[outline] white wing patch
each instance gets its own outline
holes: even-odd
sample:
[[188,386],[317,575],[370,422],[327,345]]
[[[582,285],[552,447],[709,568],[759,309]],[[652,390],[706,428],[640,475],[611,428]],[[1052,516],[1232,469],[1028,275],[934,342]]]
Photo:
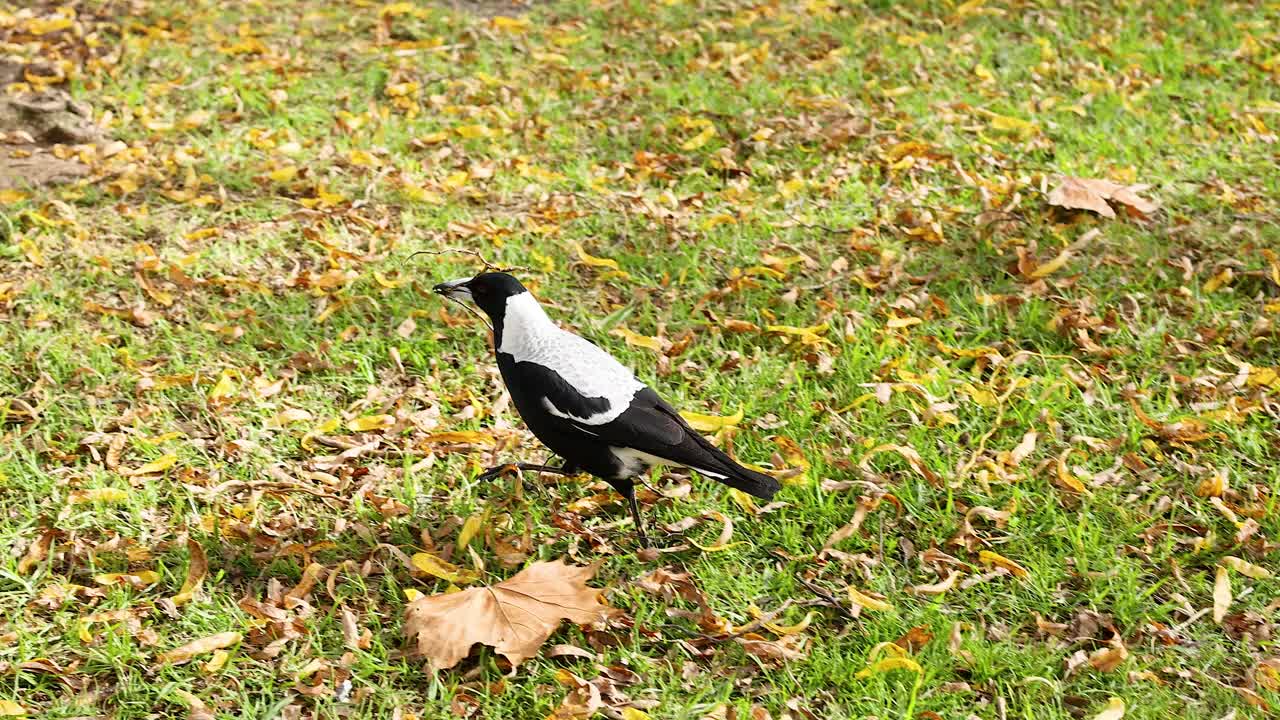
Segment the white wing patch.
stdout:
[[610,451],[622,466],[622,470],[619,474],[620,477],[632,477],[643,473],[655,465],[664,465],[690,468],[709,478],[722,480],[727,477],[722,473],[707,470],[702,468],[687,466],[682,463],[674,462],[634,448],[611,446]]
[[513,356],[515,362],[532,362],[553,370],[579,393],[585,397],[604,397],[610,406],[607,410],[584,418],[564,413],[547,399],[543,398],[543,405],[551,414],[588,425],[600,425],[610,422],[625,412],[635,394],[645,387],[632,372],[610,355],[583,338],[559,328],[546,314],[530,293],[526,292],[507,298],[503,319],[502,341],[497,351]]

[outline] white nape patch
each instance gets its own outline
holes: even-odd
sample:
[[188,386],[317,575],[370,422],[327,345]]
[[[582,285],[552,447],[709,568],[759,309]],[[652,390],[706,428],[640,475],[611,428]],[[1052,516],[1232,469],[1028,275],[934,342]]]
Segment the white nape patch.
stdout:
[[507,297],[502,320],[502,340],[497,352],[509,354],[515,361],[536,363],[554,371],[581,395],[589,398],[604,397],[610,405],[607,410],[588,417],[578,417],[563,412],[544,398],[544,407],[554,415],[588,425],[600,425],[610,422],[625,412],[635,394],[645,387],[632,372],[607,353],[585,339],[559,328],[547,315],[529,292]]
[[614,456],[624,467],[619,476],[630,477],[644,473],[652,466],[659,465],[686,467],[712,479],[724,479],[728,476],[721,473],[706,470],[702,468],[687,466],[681,463],[671,461],[634,448],[611,446],[610,450]]

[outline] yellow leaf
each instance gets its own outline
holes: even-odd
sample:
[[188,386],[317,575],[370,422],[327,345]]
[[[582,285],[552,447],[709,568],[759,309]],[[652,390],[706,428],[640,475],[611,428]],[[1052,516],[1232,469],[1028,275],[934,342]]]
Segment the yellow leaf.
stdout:
[[478,444],[491,447],[497,442],[491,434],[475,431],[449,431],[430,435],[422,439],[419,444],[424,446],[438,444]]
[[405,598],[410,602],[412,602],[423,596],[423,593],[415,589],[411,588],[405,588],[404,591]]
[[859,679],[865,679],[872,676],[896,670],[907,670],[917,673],[923,673],[921,666],[913,659],[906,657],[889,657],[880,660],[855,675]]
[[492,18],[490,22],[492,27],[497,30],[511,34],[522,34],[528,31],[531,23],[527,18],[498,15]]
[[196,640],[157,656],[157,660],[162,664],[169,664],[184,663],[199,655],[232,646],[242,641],[242,635],[237,632],[224,632]]
[[210,391],[207,396],[209,401],[213,402],[225,399],[235,394],[237,386],[232,377],[232,372],[228,370],[223,370],[220,375],[219,379],[215,385]]
[[26,199],[30,196],[26,193],[18,190],[10,189],[0,190],[0,205],[12,204]]
[[1054,258],[1048,262],[1035,268],[1030,274],[1030,278],[1034,279],[1038,279],[1046,277],[1052,274],[1061,268],[1071,258],[1071,253],[1069,249],[1064,249]]
[[479,575],[474,571],[463,569],[442,560],[428,553],[417,553],[412,556],[411,561],[414,567],[423,573],[457,584],[469,584],[479,579]]
[[1126,712],[1126,706],[1123,700],[1118,697],[1112,697],[1102,712],[1095,716],[1094,720],[1121,720],[1124,716]]
[[129,495],[125,490],[114,488],[98,488],[89,490],[73,492],[69,499],[71,504],[81,504],[93,502],[112,503],[122,502],[128,499]]
[[155,460],[123,473],[124,475],[129,476],[145,475],[159,473],[164,471],[175,465],[178,459],[176,454],[166,454]]
[[267,176],[273,181],[279,183],[285,183],[293,180],[300,172],[298,166],[288,165],[279,168],[270,172]]
[[628,345],[632,346],[641,347],[652,350],[656,352],[662,352],[663,348],[662,342],[659,338],[639,334],[632,331],[624,326],[617,326],[609,333],[612,335],[622,337]]
[[688,151],[696,150],[702,147],[713,138],[717,136],[718,132],[713,125],[708,125],[697,134],[685,141],[680,147],[681,150]]
[[700,432],[715,432],[726,427],[735,427],[744,419],[744,410],[740,407],[734,414],[726,416],[709,415],[685,411],[680,411],[680,414],[691,427]]
[[34,265],[42,267],[45,265],[45,259],[39,247],[31,240],[26,238],[21,238],[18,242],[19,247],[21,248],[29,261]]
[[455,132],[461,137],[465,139],[478,139],[492,137],[495,132],[485,125],[473,124],[460,126],[455,128]]
[[1012,574],[1017,577],[1025,577],[1029,576],[1029,572],[1017,563],[997,553],[987,550],[983,550],[979,552],[979,559],[982,564],[987,565],[992,565],[1003,568]]
[[878,599],[873,598],[863,593],[852,586],[848,586],[847,593],[851,602],[865,609],[875,611],[885,611],[892,610],[893,606],[886,602]]
[[801,621],[794,625],[786,626],[773,623],[764,623],[764,626],[776,634],[784,636],[798,634],[807,629],[810,625],[814,616],[814,611],[809,611]]
[[202,666],[202,670],[207,673],[216,673],[224,667],[230,656],[228,652],[224,650],[215,650],[210,660]]
[[1021,139],[1026,139],[1036,134],[1038,127],[1033,123],[1017,118],[999,115],[993,115],[990,119],[990,124],[993,129],[998,131],[1016,136]]
[[348,429],[354,432],[363,432],[372,430],[389,428],[395,425],[396,420],[394,416],[387,414],[365,416],[353,419],[347,423]]
[[1203,284],[1203,292],[1207,294],[1212,293],[1221,288],[1229,285],[1234,278],[1234,273],[1232,269],[1228,267],[1220,271]]
[[1221,623],[1225,617],[1233,600],[1228,571],[1226,567],[1217,566],[1213,594],[1213,619],[1215,623]]
[[580,260],[585,264],[592,267],[600,267],[609,268],[615,270],[620,270],[620,266],[615,260],[593,256],[587,253],[580,244],[574,242],[574,247]]
[[623,708],[621,714],[622,720],[648,720],[652,717],[648,713],[630,706],[628,706]]
[[1273,573],[1267,568],[1246,561],[1238,557],[1232,556],[1226,556],[1221,559],[1222,564],[1239,573],[1253,579],[1268,579],[1273,577]]
[[208,567],[207,557],[201,545],[190,537],[187,541],[189,553],[189,562],[187,575],[183,585],[178,594],[171,599],[175,606],[180,606],[190,601],[205,579]]
[[22,705],[10,700],[0,700],[0,717],[22,717],[27,715],[27,711]]
[[456,545],[455,552],[460,553],[467,548],[470,542],[482,528],[487,516],[487,512],[482,513],[476,513],[467,518],[460,531]]
[[723,525],[722,531],[716,542],[708,546],[704,546],[694,541],[689,541],[694,545],[704,552],[719,552],[745,543],[741,542],[731,543],[729,541],[733,533],[733,524],[730,518],[717,511],[707,512],[707,517],[721,521]]
[[888,320],[887,325],[888,328],[893,329],[903,328],[919,324],[923,322],[922,318],[907,316],[909,317],[892,317]]
[[149,570],[145,570],[134,573],[114,573],[100,574],[93,577],[98,584],[106,586],[117,584],[126,584],[149,585],[154,584],[162,578],[158,572]]
[[444,142],[448,139],[448,133],[443,131],[435,131],[416,137],[415,141],[422,144],[438,144]]
[[202,126],[214,117],[213,111],[205,110],[197,110],[187,115],[179,122],[179,126],[183,129],[193,129]]
[[802,345],[814,345],[825,344],[832,345],[831,341],[821,336],[828,328],[828,324],[824,323],[819,325],[807,327],[798,327],[782,325],[768,325],[764,327],[767,332],[776,333],[789,336],[793,336],[799,339]]

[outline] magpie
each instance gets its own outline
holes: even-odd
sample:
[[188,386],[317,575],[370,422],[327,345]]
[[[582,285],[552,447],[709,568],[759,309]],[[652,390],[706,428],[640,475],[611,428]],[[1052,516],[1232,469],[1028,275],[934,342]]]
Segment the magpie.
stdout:
[[503,465],[487,470],[480,478],[490,479],[512,469],[573,475],[583,471],[606,481],[627,500],[643,547],[649,546],[635,495],[634,478],[656,465],[678,465],[760,498],[769,500],[781,487],[775,478],[743,467],[691,428],[681,415],[611,355],[584,338],[557,326],[525,287],[512,275],[501,272],[488,272],[435,285],[433,291],[454,301],[470,300],[487,314],[491,322],[498,367],[516,410],[534,435],[565,462],[559,467],[521,463]]

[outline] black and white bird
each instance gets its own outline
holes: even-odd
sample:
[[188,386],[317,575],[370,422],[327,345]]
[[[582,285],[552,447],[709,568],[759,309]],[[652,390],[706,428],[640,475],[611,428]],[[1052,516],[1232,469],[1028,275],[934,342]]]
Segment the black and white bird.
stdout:
[[516,277],[500,272],[488,272],[435,285],[434,291],[453,300],[472,300],[491,319],[498,366],[515,408],[534,435],[565,462],[559,467],[519,463],[490,469],[483,477],[493,477],[510,468],[566,474],[585,472],[605,480],[627,500],[643,546],[649,546],[635,496],[633,479],[656,465],[681,466],[762,499],[770,499],[781,487],[775,478],[743,467],[689,426],[681,415],[611,355],[582,337],[560,328]]

